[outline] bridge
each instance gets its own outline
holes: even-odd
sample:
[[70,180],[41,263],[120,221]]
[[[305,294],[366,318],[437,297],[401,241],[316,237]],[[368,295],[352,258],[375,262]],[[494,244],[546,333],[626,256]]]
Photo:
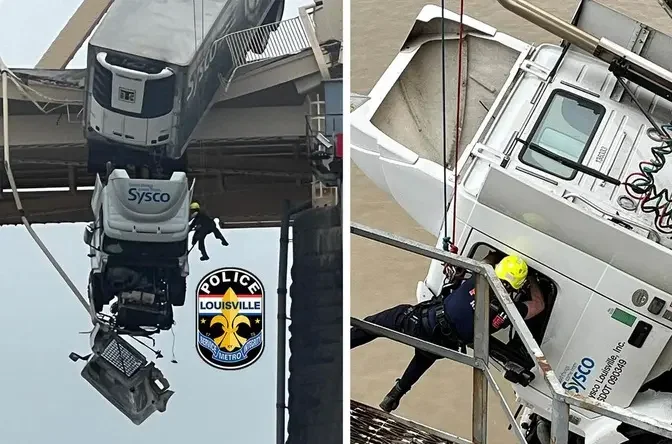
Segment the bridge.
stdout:
[[[330,138],[341,131],[341,111],[334,112],[334,99],[340,109],[342,17],[342,2],[329,0],[300,8],[298,17],[284,20],[271,35],[269,49],[263,55],[245,59],[239,65],[230,84],[222,84],[211,109],[197,128],[188,150],[189,177],[196,180],[195,198],[228,227],[279,226],[285,198],[297,202],[309,200],[321,186],[316,180],[310,159],[318,146],[318,133]],[[65,68],[103,17],[112,0],[84,0],[81,5],[34,68],[7,67],[11,75],[7,92],[8,113],[7,124],[12,168],[29,221],[36,223],[78,222],[91,220],[90,198],[95,176],[87,171],[87,151],[83,131],[84,70]],[[21,223],[4,172],[0,172],[0,225]],[[236,42],[227,40],[233,52]]]

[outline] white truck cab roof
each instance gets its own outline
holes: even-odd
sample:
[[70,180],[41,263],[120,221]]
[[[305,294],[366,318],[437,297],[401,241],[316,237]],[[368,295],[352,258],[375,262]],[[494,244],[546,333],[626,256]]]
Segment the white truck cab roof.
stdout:
[[97,220],[102,213],[102,227],[106,236],[119,240],[145,242],[172,242],[184,240],[188,237],[189,207],[193,191],[189,186],[185,172],[174,172],[169,180],[131,179],[125,170],[117,169],[112,171],[105,185],[97,178],[92,200],[92,207]]

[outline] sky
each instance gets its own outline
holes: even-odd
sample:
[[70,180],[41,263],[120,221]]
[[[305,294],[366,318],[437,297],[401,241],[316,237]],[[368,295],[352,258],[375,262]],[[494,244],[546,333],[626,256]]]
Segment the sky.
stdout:
[[[9,68],[33,68],[74,12],[81,5],[81,0],[0,0],[0,57]],[[298,16],[298,8],[311,2],[307,0],[285,0],[285,9],[283,15],[283,20]],[[88,39],[69,64],[67,68],[84,68],[86,64],[86,45]],[[25,26],[29,22],[33,26]]]
[[[276,298],[279,246],[279,229],[224,230],[224,234],[230,244],[226,249],[210,237],[207,244],[211,261],[199,262],[197,251],[192,252],[186,304],[175,312],[175,364],[170,362],[173,336],[167,331],[158,336],[157,345],[166,357],[156,362],[175,392],[165,413],[156,412],[140,426],[135,426],[100,395],[79,375],[84,363],[73,363],[67,356],[73,351],[82,355],[89,353],[88,335],[78,333],[91,329],[86,312],[22,226],[4,226],[0,228],[1,264],[0,294],[3,301],[0,319],[0,442],[16,444],[57,443],[90,444],[94,433],[96,444],[127,442],[182,444],[193,439],[195,433],[212,435],[228,442],[273,442],[275,434],[276,325]],[[261,358],[248,368],[235,371],[217,370],[202,361],[195,348],[195,287],[200,279],[210,271],[223,266],[241,267],[258,276],[266,289],[265,349]],[[0,0],[0,56],[10,68],[32,68],[79,5],[81,0]],[[81,239],[85,224],[35,225],[35,230],[84,295],[89,269],[88,249]],[[303,0],[286,0],[284,18],[296,17]],[[85,67],[84,50],[80,51],[68,68]]]

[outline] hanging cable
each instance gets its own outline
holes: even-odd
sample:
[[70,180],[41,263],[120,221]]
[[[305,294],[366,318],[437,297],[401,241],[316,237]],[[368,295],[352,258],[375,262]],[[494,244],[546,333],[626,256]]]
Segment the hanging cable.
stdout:
[[193,10],[193,16],[194,36],[194,46],[195,52],[198,48],[197,27],[197,21],[196,4],[196,0],[192,0]]
[[[455,146],[453,170],[454,177],[452,203],[452,237],[448,236],[447,217],[445,217],[444,228],[443,249],[457,254],[458,250],[454,243],[456,238],[456,212],[458,177],[457,173],[458,167],[458,157],[460,141],[460,127],[461,123],[460,119],[462,79],[462,66],[464,27],[463,23],[464,9],[464,0],[460,0],[460,14],[458,48],[458,64],[456,106],[455,129]],[[446,113],[445,54],[445,0],[441,0],[442,19],[441,24],[441,59],[442,81],[441,92],[442,90],[442,128],[443,150],[443,187],[444,211],[447,212],[448,206],[448,198],[446,189],[447,181],[447,138],[446,123],[447,117]]]
[[655,213],[655,227],[660,231],[667,234],[672,234],[672,198],[668,189],[657,190],[654,175],[662,170],[666,163],[666,156],[672,154],[672,138],[667,130],[672,131],[672,125],[662,125],[660,133],[657,128],[648,128],[647,135],[650,139],[661,144],[650,148],[653,159],[649,161],[643,161],[639,163],[639,172],[632,173],[625,179],[625,190],[633,198],[639,200],[640,209],[644,213]]
[[14,178],[10,162],[9,137],[9,131],[8,118],[9,114],[8,95],[8,72],[4,69],[0,71],[2,83],[2,90],[3,130],[4,166],[12,191],[16,207],[20,215],[23,224],[33,239],[72,291],[79,301],[88,312],[94,325],[98,324],[98,320],[92,306],[87,301],[39,237],[32,227],[25,215]]
[[452,238],[454,243],[456,240],[456,209],[458,185],[458,156],[460,144],[460,140],[461,132],[460,133],[461,123],[460,115],[462,96],[461,98],[462,86],[462,65],[464,29],[464,0],[460,0],[460,21],[459,26],[458,61],[457,87],[456,100],[455,146],[454,161],[453,208],[453,215]]
[[[172,345],[171,350],[172,356],[171,363],[173,363],[177,364],[178,362],[176,359],[175,351],[175,347],[176,337],[174,331],[174,327],[172,327],[171,326],[172,341]],[[173,323],[173,326],[176,324],[174,323]]]
[[672,137],[668,131],[672,131],[672,124],[659,126],[639,101],[633,92],[621,77],[617,77],[617,81],[652,126],[645,132],[652,141],[662,144],[650,148],[653,159],[649,161],[643,161],[639,163],[639,171],[629,175],[624,182],[625,190],[630,197],[639,201],[639,206],[642,212],[655,214],[654,225],[660,232],[667,234],[672,234],[672,198],[668,189],[659,190],[656,188],[654,175],[662,170],[666,162],[666,156],[672,154]]
[[446,90],[445,80],[446,76],[445,57],[445,0],[441,0],[441,76],[442,82],[441,86],[442,100],[442,139],[443,161],[443,183],[444,233],[443,246],[447,251],[449,241],[448,234],[447,219],[448,201],[446,188],[447,182],[447,157],[446,112]]

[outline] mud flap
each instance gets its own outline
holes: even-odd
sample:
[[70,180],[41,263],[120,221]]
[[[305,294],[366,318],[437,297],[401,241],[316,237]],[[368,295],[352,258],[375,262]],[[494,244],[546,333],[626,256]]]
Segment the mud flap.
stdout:
[[155,367],[154,363],[147,363],[146,357],[132,347],[116,333],[96,328],[92,334],[93,338],[92,354],[80,375],[87,381],[104,397],[135,424],[140,425],[156,411],[162,412],[166,410],[167,402],[175,392],[168,390],[169,384],[160,370]]

